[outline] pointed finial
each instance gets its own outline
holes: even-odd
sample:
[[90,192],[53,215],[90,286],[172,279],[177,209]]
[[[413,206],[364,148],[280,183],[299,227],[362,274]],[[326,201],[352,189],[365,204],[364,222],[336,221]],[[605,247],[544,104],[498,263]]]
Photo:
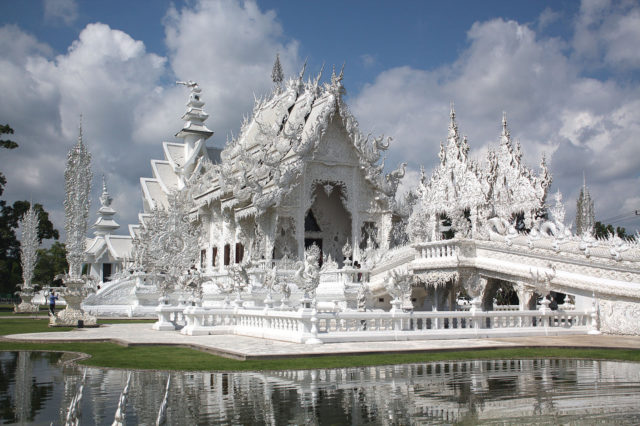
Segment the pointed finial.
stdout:
[[315,80],[315,85],[318,85],[319,82],[323,73],[325,65],[324,61],[321,67],[320,71]]
[[502,120],[502,135],[506,136],[508,134],[507,123],[506,113],[507,112],[503,111]]
[[457,126],[455,120],[455,110],[453,101],[451,101],[450,104],[450,117],[449,134],[449,138],[455,138],[457,141],[457,130],[458,132]]
[[586,175],[584,169],[583,171],[583,188],[587,189],[586,188]]
[[103,173],[102,178],[102,193],[100,197],[101,206],[106,207],[110,206],[112,199],[109,194],[107,188],[105,175]]
[[80,113],[79,120],[79,127],[78,142],[79,144],[83,144],[83,131],[82,127],[83,117],[82,113]]
[[303,77],[306,69],[307,63],[307,58],[305,58],[305,60],[301,70],[299,74],[299,80],[302,80]]
[[344,69],[346,64],[346,60],[345,60],[341,68],[340,73],[338,77],[339,81],[343,81],[342,80],[344,76]]

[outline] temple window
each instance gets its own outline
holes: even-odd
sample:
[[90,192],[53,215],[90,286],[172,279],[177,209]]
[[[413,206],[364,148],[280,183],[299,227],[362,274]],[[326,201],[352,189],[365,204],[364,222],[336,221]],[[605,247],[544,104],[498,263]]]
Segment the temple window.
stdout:
[[206,249],[202,249],[200,253],[200,265],[202,270],[204,270],[206,267]]
[[236,243],[235,250],[235,263],[240,263],[243,261],[244,253],[244,246],[240,243]]
[[217,253],[218,251],[217,247],[213,247],[212,252],[211,265],[214,267],[218,265],[216,265],[217,257]]
[[224,247],[224,265],[227,266],[230,264],[230,251],[231,249],[230,244],[226,244]]

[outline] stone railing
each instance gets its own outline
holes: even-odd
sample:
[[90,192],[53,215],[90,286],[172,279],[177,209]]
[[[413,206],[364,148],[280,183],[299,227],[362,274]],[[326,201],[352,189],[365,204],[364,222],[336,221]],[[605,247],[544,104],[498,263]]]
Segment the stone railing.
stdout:
[[427,259],[456,258],[459,253],[459,240],[442,240],[438,241],[415,244],[414,247],[419,254],[419,258]]
[[185,315],[185,311],[187,307],[183,304],[175,305],[163,304],[158,306],[155,310],[158,316],[158,321],[152,325],[153,330],[166,331],[176,330],[183,327],[187,322]]
[[181,332],[190,335],[221,334],[234,334],[280,340],[298,343],[316,343],[442,339],[488,337],[529,336],[597,333],[596,313],[589,311],[551,311],[543,305],[538,311],[491,311],[485,312],[472,309],[468,311],[424,311],[404,312],[399,310],[387,312],[367,311],[324,312],[320,314],[314,310],[284,311],[271,309],[216,308],[190,307],[184,310],[186,325]]

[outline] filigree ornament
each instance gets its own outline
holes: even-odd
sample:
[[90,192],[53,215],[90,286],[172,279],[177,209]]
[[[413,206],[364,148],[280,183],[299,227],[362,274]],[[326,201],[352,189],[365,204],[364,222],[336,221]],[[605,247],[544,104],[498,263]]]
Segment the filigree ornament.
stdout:
[[195,281],[184,278],[185,274],[197,275],[194,269],[200,255],[197,226],[189,220],[188,214],[191,204],[185,191],[169,194],[169,204],[167,209],[157,208],[152,210],[145,218],[138,237],[134,238],[132,251],[134,263],[138,269],[148,273],[155,278],[155,283],[165,298],[176,287],[186,289]]
[[89,212],[90,202],[89,197],[91,188],[92,174],[90,167],[91,157],[83,142],[82,133],[82,126],[79,130],[78,143],[68,152],[65,173],[65,199],[64,203],[67,259],[69,266],[69,277],[80,277],[83,263],[86,240],[87,223]]
[[38,229],[39,219],[36,211],[32,205],[19,221],[19,227],[21,231],[20,251],[21,259],[23,282],[18,293],[21,299],[21,303],[15,307],[15,312],[37,312],[40,307],[31,302],[36,293],[32,281],[35,267],[37,260],[37,250],[39,246]]
[[536,216],[545,206],[547,190],[551,183],[551,177],[543,156],[540,175],[536,176],[523,162],[519,144],[513,144],[507,127],[506,116],[503,116],[502,129],[498,149],[489,151],[486,164],[483,168],[468,158],[469,146],[466,137],[460,137],[455,119],[455,113],[452,106],[447,143],[441,145],[439,166],[428,180],[423,170],[417,191],[420,200],[414,209],[409,221],[409,237],[411,241],[439,240],[441,232],[438,225],[442,217],[451,222],[451,229],[457,237],[486,239],[491,237],[492,233],[504,236],[507,243],[511,243],[513,235],[510,228],[519,229],[519,224],[512,223],[517,215],[522,215],[523,225],[528,229],[532,228]]
[[39,246],[38,230],[39,220],[37,212],[32,205],[27,212],[23,216],[19,222],[19,227],[22,233],[21,237],[20,248],[23,283],[22,289],[25,290],[32,287],[33,274],[37,259],[37,250]]
[[415,275],[406,271],[397,270],[393,270],[388,273],[385,285],[388,293],[393,299],[393,301],[400,302],[403,309],[412,309],[413,307],[411,300],[411,295],[416,279]]

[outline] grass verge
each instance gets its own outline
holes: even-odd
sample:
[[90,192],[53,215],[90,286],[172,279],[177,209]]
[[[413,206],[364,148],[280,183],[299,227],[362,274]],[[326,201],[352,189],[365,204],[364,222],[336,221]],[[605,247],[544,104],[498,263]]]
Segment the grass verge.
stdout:
[[530,348],[490,349],[486,350],[431,352],[391,354],[307,357],[241,361],[224,358],[192,349],[168,346],[136,346],[124,347],[111,343],[51,343],[45,344],[10,342],[0,342],[0,350],[11,351],[20,350],[67,351],[87,353],[91,358],[78,362],[83,365],[101,367],[129,369],[178,370],[191,371],[253,371],[301,369],[336,368],[430,362],[435,361],[502,359],[528,359],[545,358],[614,360],[640,362],[640,350],[600,349]]
[[[73,327],[48,327],[48,318],[27,318],[16,316],[16,318],[7,319],[3,320],[0,316],[0,336],[11,334],[33,333],[48,332],[54,332],[69,331],[75,328]],[[133,323],[152,323],[156,320],[144,319],[134,319],[130,320],[124,319],[100,319],[97,324],[110,324]]]

